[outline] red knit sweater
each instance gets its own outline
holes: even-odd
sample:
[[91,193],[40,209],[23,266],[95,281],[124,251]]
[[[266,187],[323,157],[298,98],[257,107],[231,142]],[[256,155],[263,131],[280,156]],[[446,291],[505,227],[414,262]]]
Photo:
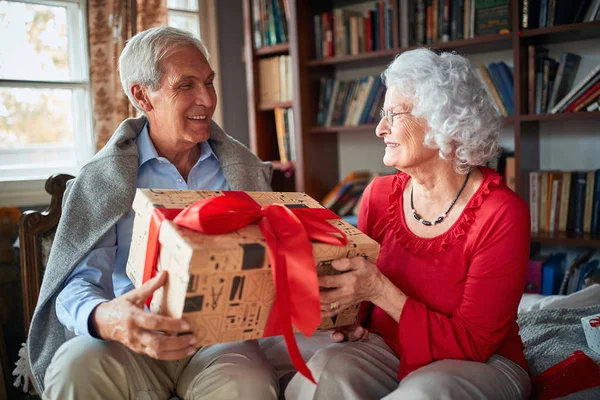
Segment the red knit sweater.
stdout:
[[369,330],[382,336],[400,359],[399,379],[411,372],[436,360],[453,359],[486,362],[492,354],[502,355],[528,370],[516,321],[518,305],[524,289],[529,250],[530,230],[528,205],[501,182],[501,177],[491,169],[482,168],[483,180],[479,188],[469,201],[459,218],[449,230],[435,238],[423,238],[416,236],[407,228],[402,208],[403,191],[410,176],[400,172],[393,176],[376,178],[364,192],[359,219],[359,229],[380,243],[381,249],[377,264],[380,270],[408,297],[398,323],[380,308],[362,307],[361,314],[362,322]]

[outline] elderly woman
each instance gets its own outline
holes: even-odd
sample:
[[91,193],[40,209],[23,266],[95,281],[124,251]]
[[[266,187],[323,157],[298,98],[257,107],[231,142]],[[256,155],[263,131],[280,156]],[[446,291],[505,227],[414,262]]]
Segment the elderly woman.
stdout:
[[198,350],[187,321],[144,312],[143,301],[166,282],[165,272],[135,290],[125,272],[130,246],[134,214],[131,207],[136,188],[270,191],[270,166],[262,162],[245,147],[227,135],[211,120],[217,100],[213,81],[215,74],[208,62],[208,54],[203,43],[192,35],[174,28],[158,27],[139,33],[128,42],[119,59],[119,71],[123,88],[132,103],[144,116],[123,122],[103,149],[87,164],[70,184],[28,338],[28,354],[35,386],[44,399],[166,399],[176,395],[186,399],[238,399],[243,393],[244,399],[277,399],[278,381],[255,341],[208,346]]
[[315,387],[299,374],[293,378],[286,390],[286,399],[376,398],[397,399],[526,399],[530,392],[530,383],[516,321],[518,304],[523,291],[529,250],[529,216],[527,204],[502,183],[499,175],[484,165],[496,155],[499,121],[488,96],[470,68],[468,60],[458,55],[419,49],[400,54],[382,74],[388,90],[376,134],[385,144],[384,164],[398,169],[397,175],[375,179],[364,192],[359,219],[359,228],[380,243],[381,249],[376,266],[361,258],[337,260],[332,265],[344,274],[320,278],[320,286],[331,289],[320,296],[324,315],[332,315],[349,306],[362,302],[359,323],[345,331],[332,333],[332,343],[314,353],[308,363],[319,385]]

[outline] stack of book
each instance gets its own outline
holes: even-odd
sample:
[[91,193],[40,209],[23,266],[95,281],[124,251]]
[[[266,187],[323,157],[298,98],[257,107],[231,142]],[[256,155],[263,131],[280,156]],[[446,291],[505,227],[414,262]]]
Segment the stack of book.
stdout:
[[596,21],[600,20],[600,0],[581,0],[577,1],[569,0],[521,0],[521,17],[520,24],[522,29],[531,29],[551,27],[560,25],[584,22]]
[[[316,42],[316,58],[324,58],[393,48],[392,30],[397,29],[400,47],[420,46],[492,34],[504,34],[510,32],[510,0],[399,0],[396,4],[394,0],[368,1],[349,7],[337,8],[330,12],[325,12],[314,16],[314,27]],[[394,26],[394,18],[397,18],[398,26]]]
[[260,59],[258,64],[259,74],[259,97],[260,103],[274,103],[291,101],[293,94],[292,74],[291,57],[287,55]]
[[373,123],[379,120],[379,111],[383,105],[385,93],[385,88],[380,77],[373,76],[369,76],[356,80],[344,80],[325,78],[321,78],[317,122],[318,126],[353,126]]
[[514,115],[514,97],[513,74],[511,69],[504,61],[491,63],[487,65],[481,65],[476,71],[476,73],[493,100],[493,103],[499,115],[506,117]]
[[322,58],[389,49],[393,48],[392,37],[392,24],[394,5],[394,0],[379,1],[362,3],[351,7],[337,8],[330,12],[325,12],[314,16],[314,24],[316,52],[316,58]]
[[557,253],[549,255],[539,255],[530,259],[527,267],[526,284],[524,292],[548,295],[569,295],[591,285],[600,283],[600,270],[599,266],[600,262],[598,259],[591,259],[594,254],[593,250],[577,254],[571,263],[567,264],[567,255],[564,253]]
[[360,200],[364,190],[374,177],[369,171],[355,171],[350,173],[341,181],[322,199],[321,203],[324,207],[328,208],[340,216],[343,217],[347,215],[358,215],[358,211],[360,207]]
[[531,229],[532,233],[543,232],[553,233],[558,232],[565,232],[576,235],[589,234],[596,236],[600,235],[600,169],[595,171],[576,171],[572,172],[550,171],[531,171],[529,177],[529,198],[531,221]]
[[256,49],[266,46],[271,46],[277,44],[288,42],[289,1],[290,0],[252,0],[252,21],[254,45]]

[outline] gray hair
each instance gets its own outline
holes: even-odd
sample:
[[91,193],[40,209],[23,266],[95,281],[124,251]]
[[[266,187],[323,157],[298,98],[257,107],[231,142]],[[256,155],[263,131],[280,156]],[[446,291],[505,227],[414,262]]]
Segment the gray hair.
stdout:
[[454,53],[445,53],[437,54],[431,50],[423,48],[405,52],[397,56],[382,74],[382,78],[387,88],[393,88],[413,101],[413,116],[425,118],[430,128],[425,137],[425,145],[432,148],[439,148],[440,158],[452,160],[455,171],[465,174],[471,166],[484,165],[497,155],[499,131],[502,121],[495,109],[490,98],[482,83],[474,74],[469,62],[466,58]]
[[159,87],[159,83],[163,73],[159,67],[160,62],[176,47],[184,45],[196,47],[209,61],[209,54],[203,42],[192,34],[182,30],[171,27],[161,26],[142,31],[129,39],[119,58],[118,66],[122,88],[134,107],[143,113],[131,93],[130,88],[133,83],[138,83],[140,86],[155,90]]

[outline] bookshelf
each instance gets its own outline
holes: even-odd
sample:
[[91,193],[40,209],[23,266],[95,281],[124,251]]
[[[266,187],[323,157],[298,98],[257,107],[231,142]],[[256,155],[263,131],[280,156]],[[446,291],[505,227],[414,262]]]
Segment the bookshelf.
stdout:
[[[295,117],[296,145],[296,168],[291,187],[298,191],[304,191],[316,199],[321,199],[341,178],[339,170],[339,140],[343,135],[361,132],[374,133],[375,124],[323,127],[317,125],[319,82],[320,77],[332,78],[338,70],[358,69],[368,66],[380,66],[381,73],[395,55],[418,47],[399,48],[400,34],[396,28],[392,34],[393,48],[352,55],[346,55],[316,59],[314,16],[331,10],[342,3],[356,4],[361,1],[289,0],[290,19],[288,27],[289,46],[287,50],[292,59],[292,74],[294,94],[291,104]],[[464,55],[503,51],[512,52],[514,92],[514,115],[505,118],[505,125],[512,129],[516,166],[516,186],[518,194],[525,200],[529,199],[529,172],[540,169],[540,125],[557,121],[600,121],[600,112],[529,115],[527,111],[527,97],[528,47],[591,39],[600,39],[600,21],[579,23],[536,29],[520,30],[520,0],[510,0],[511,33],[490,35],[433,44],[425,47],[444,50],[454,50]],[[265,160],[273,160],[277,149],[275,139],[269,144],[269,138],[274,138],[274,126],[271,109],[256,105],[258,81],[256,71],[258,59],[269,54],[279,54],[283,50],[261,48],[254,51],[251,41],[252,35],[252,0],[243,0],[244,8],[245,31],[247,40],[245,54],[248,89],[250,140],[252,150]],[[563,233],[549,234],[532,234],[532,242],[579,246],[600,247],[600,239],[587,236],[571,237]],[[399,10],[400,0],[392,0],[394,9]],[[391,27],[398,27],[397,12]]]

